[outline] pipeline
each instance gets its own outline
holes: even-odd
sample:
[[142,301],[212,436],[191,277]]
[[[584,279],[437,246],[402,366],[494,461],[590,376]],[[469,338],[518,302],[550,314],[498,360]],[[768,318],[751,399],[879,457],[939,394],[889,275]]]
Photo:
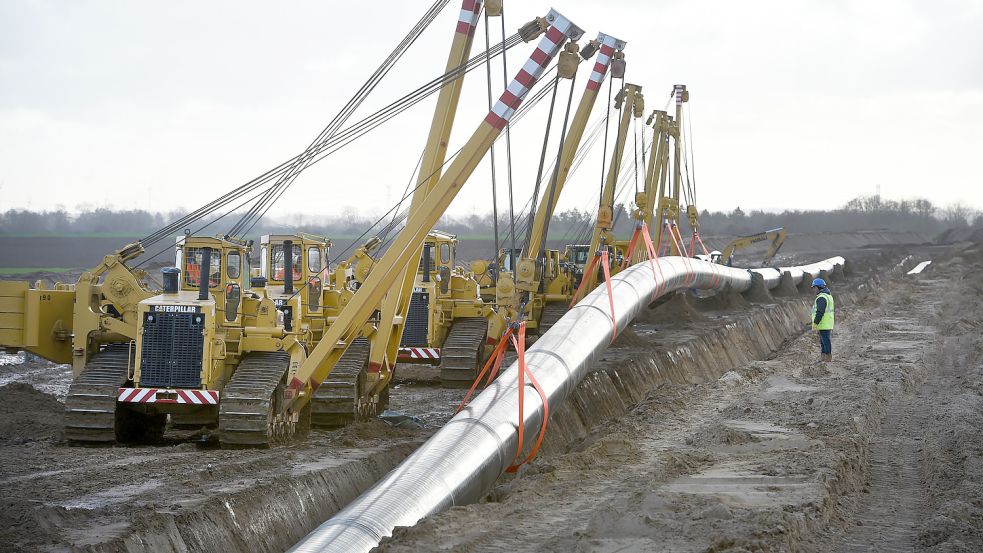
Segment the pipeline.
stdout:
[[[518,368],[515,362],[508,369],[400,465],[329,520],[320,525],[290,550],[298,552],[368,552],[398,526],[411,526],[423,518],[454,506],[477,502],[517,457]],[[846,262],[840,256],[806,266],[745,270],[682,257],[662,257],[654,262],[640,262],[610,278],[615,311],[613,318],[606,287],[603,283],[572,308],[525,353],[526,364],[533,369],[549,403],[555,410],[572,392],[614,338],[614,328],[624,329],[653,299],[683,289],[750,291],[755,274],[760,274],[766,288],[777,287],[784,272],[789,274],[793,284],[799,284],[805,275],[829,274]],[[530,384],[525,385],[523,432],[534,437],[542,422],[543,402]]]

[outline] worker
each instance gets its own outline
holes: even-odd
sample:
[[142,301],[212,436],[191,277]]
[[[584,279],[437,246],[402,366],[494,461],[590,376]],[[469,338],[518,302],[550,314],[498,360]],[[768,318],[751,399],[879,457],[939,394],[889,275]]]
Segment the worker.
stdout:
[[818,330],[821,355],[820,362],[832,362],[831,339],[831,332],[834,326],[834,300],[824,280],[820,278],[815,278],[812,283],[812,287],[816,292],[812,313],[811,325],[813,330]]

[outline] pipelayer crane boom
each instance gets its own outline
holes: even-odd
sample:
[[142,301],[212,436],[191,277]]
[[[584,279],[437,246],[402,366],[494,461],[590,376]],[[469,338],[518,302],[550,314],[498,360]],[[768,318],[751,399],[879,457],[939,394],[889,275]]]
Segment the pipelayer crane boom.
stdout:
[[[668,240],[669,251],[670,255],[681,255],[676,242],[666,235],[666,228],[667,224],[674,229],[678,229],[682,199],[681,195],[682,177],[682,149],[681,136],[682,104],[689,101],[689,93],[684,85],[674,85],[674,95],[676,106],[675,117],[670,119],[668,131],[673,140],[674,145],[673,158],[673,176],[671,186],[663,181],[660,185],[657,225],[654,230],[656,234],[656,244],[661,244],[663,240]],[[695,233],[698,228],[698,212],[695,206],[686,210]]]
[[[539,328],[550,300],[548,287],[549,283],[545,281],[558,275],[547,274],[545,243],[549,222],[553,216],[560,196],[568,177],[604,79],[610,65],[614,77],[622,77],[624,73],[623,51],[627,42],[600,32],[597,37],[580,55],[585,59],[589,59],[595,49],[599,52],[577,109],[568,129],[558,161],[551,176],[547,182],[547,189],[539,203],[530,229],[527,246],[516,266],[516,290],[512,297],[498,300],[508,302],[513,312],[517,312],[523,301],[520,296],[529,295],[525,302],[529,317],[529,327],[542,333],[545,329]],[[559,313],[564,312],[568,297],[553,298],[553,303],[560,307]]]
[[[402,267],[395,282],[381,302],[380,328],[370,337],[371,346],[368,369],[371,385],[385,385],[389,377],[383,371],[389,371],[397,358],[405,321],[408,311],[422,251],[423,244],[422,239],[410,253],[407,262],[399,265],[382,265],[388,273],[390,268]],[[418,181],[412,197],[407,220],[407,227],[420,219],[420,210],[424,200],[440,179],[464,79],[462,75],[440,89],[435,110],[420,167]],[[445,72],[449,72],[467,62],[471,49],[476,25],[482,6],[482,0],[464,0],[447,61]],[[500,1],[497,6],[491,7],[501,13]]]
[[[652,154],[649,158],[645,173],[644,189],[635,196],[635,208],[632,213],[633,218],[636,222],[636,232],[641,232],[644,227],[651,232],[655,209],[659,199],[656,194],[664,188],[668,165],[668,132],[671,119],[664,110],[654,110],[647,120],[645,125],[652,125],[654,132]],[[637,236],[634,248],[626,264],[634,264],[643,260],[647,254],[644,247],[639,247]]]
[[[610,164],[602,193],[595,226],[592,236],[590,250],[590,255],[598,255],[602,249],[613,244],[614,238],[612,234],[613,224],[613,207],[615,195],[615,187],[617,182],[624,153],[627,134],[631,118],[638,118],[642,116],[644,111],[644,100],[640,86],[632,84],[626,84],[616,97],[616,104],[622,111]],[[597,270],[590,274],[585,274],[578,294],[574,293],[574,301],[578,301],[583,294],[590,291],[597,282]]]
[[[578,40],[584,32],[554,9],[545,18],[538,20],[538,32],[544,34],[535,50],[454,160],[407,220],[407,224],[378,262],[380,266],[386,268],[408,267],[417,258],[426,235],[450,204],[508,122],[531,88],[542,75],[546,67],[568,40]],[[402,275],[394,270],[374,270],[369,276],[303,363],[290,368],[284,408],[294,412],[300,411],[309,400],[312,391],[325,379],[346,349],[361,332],[384,297]]]

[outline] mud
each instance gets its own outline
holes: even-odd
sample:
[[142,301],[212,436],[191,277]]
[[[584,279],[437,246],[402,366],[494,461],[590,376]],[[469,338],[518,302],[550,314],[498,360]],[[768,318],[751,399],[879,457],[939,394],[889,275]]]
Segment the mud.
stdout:
[[19,382],[0,386],[0,446],[23,444],[38,441],[51,441],[59,438],[63,424],[62,415],[65,406],[53,396],[42,392],[28,384]]
[[[753,351],[751,362],[732,346],[724,356],[717,348],[712,366],[687,367],[685,379],[666,378],[620,412],[593,404],[580,410],[586,437],[555,445],[524,474],[501,483],[485,503],[452,509],[397,533],[379,549],[385,551],[886,551],[983,551],[983,435],[983,376],[981,328],[977,314],[983,305],[983,289],[970,277],[983,268],[977,247],[957,251],[924,276],[905,279],[897,269],[889,280],[835,286],[838,310],[833,364],[818,365],[815,336],[796,331],[788,342],[770,345],[771,355]],[[773,332],[761,331],[763,341],[774,340]],[[726,342],[726,336],[716,335],[711,345]],[[630,366],[633,358],[625,355],[620,366]]]
[[[174,435],[162,446],[81,448],[64,445],[56,421],[71,376],[69,368],[19,356],[0,355],[0,406],[10,403],[15,414],[1,413],[7,427],[0,427],[0,542],[9,550],[159,551],[283,551],[392,468],[453,414],[465,390],[446,390],[434,385],[435,368],[421,366],[398,370],[390,408],[423,421],[424,429],[396,428],[375,420],[332,432],[315,432],[308,443],[262,451],[221,451],[207,432]],[[622,335],[568,404],[554,415],[540,459],[516,478],[503,480],[484,504],[460,509],[475,514],[475,528],[490,528],[486,548],[548,549],[536,540],[519,543],[500,537],[515,515],[485,510],[490,506],[528,508],[519,528],[548,523],[569,539],[569,519],[604,526],[592,508],[614,498],[606,489],[632,473],[636,478],[631,493],[644,489],[640,482],[662,482],[695,474],[719,461],[715,446],[746,447],[765,442],[761,429],[720,425],[702,434],[640,439],[682,429],[683,421],[711,423],[719,409],[702,405],[712,388],[740,396],[778,370],[768,359],[802,332],[800,316],[808,299],[799,296],[770,303],[745,305],[733,298],[699,299],[680,296],[682,305],[670,303],[652,311]],[[858,272],[899,256],[873,250],[856,255]],[[473,535],[447,530],[447,538],[469,548]],[[874,293],[856,299],[866,309],[882,308]],[[420,525],[445,533],[440,517]],[[544,493],[542,505],[523,499],[530,493]],[[556,541],[565,548],[593,549],[591,545]],[[595,491],[582,501],[571,490]],[[859,275],[843,287],[863,285]],[[447,548],[442,545],[421,545],[418,550]],[[25,389],[24,382],[37,386],[39,394]],[[644,420],[648,426],[631,426]]]

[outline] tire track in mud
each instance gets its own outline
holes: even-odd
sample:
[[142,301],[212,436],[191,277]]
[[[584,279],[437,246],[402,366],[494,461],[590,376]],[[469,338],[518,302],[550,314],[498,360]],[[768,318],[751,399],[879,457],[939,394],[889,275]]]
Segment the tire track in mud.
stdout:
[[[952,267],[951,260],[943,278],[927,278],[914,282],[915,301],[908,308],[914,315],[932,319],[939,332],[938,349],[926,364],[923,377],[912,383],[912,393],[902,395],[889,404],[881,420],[879,432],[870,442],[868,472],[862,499],[843,511],[843,517],[852,523],[835,540],[837,551],[846,553],[864,551],[983,551],[983,512],[980,508],[983,487],[978,469],[983,449],[980,430],[983,426],[983,342],[980,331],[983,325],[978,318],[966,316],[978,312],[983,296],[983,289],[971,283],[976,274],[968,267]],[[903,330],[891,329],[889,334],[904,334]],[[977,248],[975,266],[981,265]]]
[[853,517],[856,522],[841,540],[837,551],[844,553],[878,551],[892,552],[913,551],[919,531],[919,522],[923,518],[926,505],[924,482],[919,455],[921,438],[910,435],[913,427],[924,421],[913,421],[915,406],[910,400],[902,399],[894,402],[885,414],[881,427],[881,434],[874,439],[870,447],[868,488],[871,492],[866,495],[860,512]]

